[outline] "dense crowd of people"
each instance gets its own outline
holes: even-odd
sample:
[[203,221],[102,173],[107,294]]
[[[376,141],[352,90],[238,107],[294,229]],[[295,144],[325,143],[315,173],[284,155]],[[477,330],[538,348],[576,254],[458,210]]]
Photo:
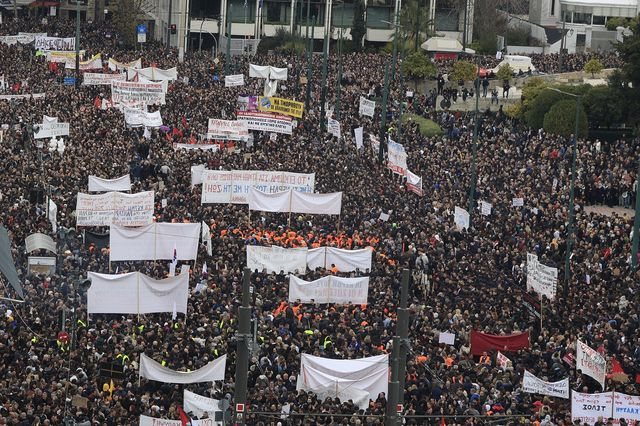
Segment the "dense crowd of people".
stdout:
[[[406,425],[439,424],[501,424],[572,425],[569,401],[522,392],[521,383],[525,369],[548,382],[569,378],[572,390],[599,393],[601,385],[572,366],[577,338],[618,362],[630,379],[625,383],[608,378],[606,388],[640,395],[640,319],[637,313],[639,272],[630,269],[632,218],[586,213],[585,205],[619,203],[632,207],[637,195],[638,141],[578,141],[575,234],[569,284],[561,281],[556,300],[542,300],[539,319],[522,302],[539,296],[526,293],[526,253],[534,253],[563,277],[566,251],[572,140],[530,129],[498,112],[486,112],[479,123],[476,199],[493,204],[490,216],[473,210],[471,228],[462,231],[453,224],[454,206],[467,207],[471,177],[473,117],[435,109],[429,95],[417,92],[410,98],[396,75],[390,93],[390,137],[403,144],[408,154],[408,168],[423,179],[424,197],[407,190],[402,179],[379,164],[368,135],[378,135],[381,111],[379,101],[373,119],[358,113],[359,96],[379,97],[388,55],[355,53],[345,57],[340,109],[332,112],[342,125],[343,140],[321,132],[321,58],[315,57],[310,104],[291,136],[254,132],[252,145],[241,143],[216,151],[173,149],[176,142],[188,143],[206,132],[208,118],[234,119],[239,95],[261,95],[264,81],[248,78],[249,63],[289,68],[289,79],[278,86],[279,97],[305,101],[307,86],[296,82],[307,73],[306,57],[267,54],[233,58],[232,72],[245,74],[245,87],[224,87],[224,59],[189,53],[180,64],[174,50],[167,52],[152,41],[144,49],[131,50],[104,35],[111,30],[102,23],[82,24],[82,48],[125,63],[142,57],[143,66],[178,67],[178,80],[169,84],[166,104],[158,107],[169,132],[126,127],[121,110],[109,106],[109,86],[65,86],[60,81],[69,71],[51,66],[28,44],[0,45],[0,69],[10,94],[46,93],[46,98],[0,101],[0,167],[5,178],[0,183],[1,217],[13,243],[12,253],[25,291],[24,304],[1,300],[0,349],[0,425],[57,425],[70,418],[79,424],[114,425],[137,424],[140,415],[177,419],[183,388],[213,398],[233,400],[239,308],[247,244],[312,247],[316,244],[352,249],[373,247],[373,270],[346,274],[319,269],[300,276],[308,281],[329,274],[370,276],[367,306],[288,304],[287,276],[253,271],[252,317],[257,323],[256,343],[260,349],[250,357],[247,425],[381,425],[387,397],[380,394],[364,411],[352,403],[295,390],[301,353],[346,360],[391,352],[403,268],[428,275],[428,281],[413,279],[410,292],[410,345],[403,401]],[[109,248],[87,243],[85,231],[104,233],[107,229],[77,229],[74,214],[77,192],[86,192],[88,175],[112,178],[131,173],[134,192],[154,189],[156,222],[206,222],[211,228],[213,256],[202,247],[191,269],[188,314],[172,320],[170,314],[87,316],[87,272],[141,272],[157,278],[167,276],[169,262],[109,262]],[[190,166],[206,163],[208,169],[281,170],[316,174],[316,192],[344,191],[341,217],[265,213],[249,215],[246,205],[201,203],[201,187],[191,187]],[[173,385],[137,378],[141,352],[175,371],[193,370],[227,353],[225,382],[195,385]],[[511,362],[503,369],[492,352],[482,362],[470,353],[470,330],[502,335],[530,331],[530,348],[506,355]],[[24,238],[37,231],[55,238],[58,252],[55,275],[28,274]],[[63,154],[35,147],[30,130],[45,114],[72,125]],[[46,24],[28,19],[0,24],[0,33],[10,35],[25,31],[72,37],[73,23],[50,18]],[[457,136],[423,137],[418,122],[397,122],[400,109],[431,119]],[[30,198],[32,188],[44,188],[58,207],[58,229],[54,233],[44,205]],[[335,104],[338,60],[331,55],[326,98],[330,107]],[[558,64],[554,54],[533,56],[535,66],[550,71]],[[100,368],[105,361],[123,367],[123,373],[114,378]],[[363,126],[365,146],[358,150],[350,129]],[[579,69],[589,55],[571,55],[565,66]],[[454,345],[439,344],[439,332],[456,333]],[[72,336],[67,345],[56,337],[64,327]],[[609,67],[619,65],[614,55],[603,56]],[[512,207],[512,198],[524,198],[523,207]],[[17,297],[5,282],[4,295]],[[380,213],[389,213],[389,221],[380,220]]]

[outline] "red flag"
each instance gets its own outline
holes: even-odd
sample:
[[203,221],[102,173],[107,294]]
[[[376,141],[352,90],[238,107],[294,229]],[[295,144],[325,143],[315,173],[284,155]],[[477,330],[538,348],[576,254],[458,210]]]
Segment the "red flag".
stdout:
[[177,409],[183,426],[191,425],[191,420],[185,413],[180,405],[177,405]]
[[445,420],[443,416],[441,419],[440,426],[446,426]]
[[486,352],[493,350],[499,350],[505,352],[512,352],[528,348],[529,346],[529,334],[528,332],[517,334],[502,336],[486,334],[473,330],[471,332],[471,351],[473,355],[479,356]]
[[[629,378],[627,374],[624,371],[621,365],[614,356],[611,360],[612,368],[611,372],[605,376],[609,379],[620,382],[624,383],[628,382]],[[637,382],[637,377],[636,380]]]
[[101,100],[99,96],[96,96],[95,100],[94,98],[94,106],[98,109],[102,108],[101,107]]

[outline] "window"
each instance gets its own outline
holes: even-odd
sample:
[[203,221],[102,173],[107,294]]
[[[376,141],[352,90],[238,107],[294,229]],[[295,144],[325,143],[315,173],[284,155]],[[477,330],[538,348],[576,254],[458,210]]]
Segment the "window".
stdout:
[[572,12],[567,11],[563,11],[562,14],[562,20],[566,22],[567,23],[571,23],[572,21]]
[[253,23],[255,15],[255,0],[246,0],[246,4],[244,0],[230,0],[228,4],[228,13],[232,23],[244,23],[246,19],[246,23]]
[[591,20],[592,14],[588,13],[579,13],[575,12],[573,15],[573,23],[576,24],[584,24],[591,25]]
[[290,3],[281,2],[277,1],[264,1],[264,8],[266,9],[266,13],[264,13],[264,17],[265,23],[283,24],[290,22]]
[[392,27],[383,21],[391,22],[393,13],[393,9],[388,7],[370,6],[367,9],[366,18],[367,22],[366,25],[368,28],[379,29],[388,29]]
[[551,16],[555,16],[555,6],[556,0],[550,0],[551,5],[550,6],[550,14]]
[[342,5],[333,6],[332,13],[332,25],[336,27],[351,27],[353,23],[354,11],[354,6],[351,4],[340,4]]
[[606,17],[602,16],[593,16],[593,25],[605,25],[605,21]]

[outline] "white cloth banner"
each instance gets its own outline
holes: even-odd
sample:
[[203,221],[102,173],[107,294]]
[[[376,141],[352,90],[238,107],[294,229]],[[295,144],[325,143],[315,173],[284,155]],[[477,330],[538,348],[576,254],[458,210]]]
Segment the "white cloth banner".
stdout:
[[58,118],[56,117],[50,117],[46,115],[43,115],[42,123],[56,123],[58,122]]
[[387,167],[395,173],[399,174],[403,176],[406,174],[407,166],[407,155],[404,146],[390,139],[388,141],[388,162]]
[[233,87],[244,86],[244,75],[242,74],[238,74],[234,75],[231,75],[225,76],[225,87]]
[[328,117],[327,122],[327,128],[330,134],[331,134],[338,139],[341,139],[341,127],[340,122],[334,119]]
[[[143,415],[140,415],[139,424],[138,426],[183,426],[182,422],[179,420],[175,420],[163,419],[155,418]],[[210,419],[191,420],[191,426],[218,426],[222,424],[221,422],[215,422],[212,418],[208,418]]]
[[75,37],[62,38],[56,37],[39,36],[35,38],[35,49],[45,51],[51,50],[64,51],[71,51],[75,50]]
[[154,206],[154,191],[147,191],[134,194],[127,194],[119,192],[109,192],[101,194],[93,194],[77,193],[76,214],[76,226],[108,226],[112,224],[124,226],[142,226],[153,222]]
[[90,73],[84,73],[82,85],[111,85],[112,82],[117,81],[124,81],[126,76],[122,73],[114,74]]
[[540,379],[525,369],[522,387],[524,392],[529,393],[552,396],[560,398],[569,399],[570,395],[569,388],[569,380],[568,378],[555,382],[548,382]]
[[50,199],[49,198],[48,202],[49,220],[52,226],[53,233],[57,232],[57,205]]
[[600,383],[603,390],[605,386],[606,370],[606,360],[602,355],[579,340],[577,342],[576,369],[581,371],[584,374],[591,377],[595,380]]
[[272,80],[287,80],[288,74],[288,69],[286,68],[279,68],[271,66],[270,65],[269,78]]
[[177,68],[175,67],[170,69],[164,70],[155,67],[139,68],[130,67],[127,70],[129,80],[133,79],[137,76],[138,78],[142,77],[152,81],[172,81],[177,80]]
[[140,359],[139,376],[152,380],[165,383],[182,384],[209,382],[224,380],[227,356],[224,355],[210,362],[201,368],[190,372],[184,372],[172,370],[163,366],[143,353],[140,353]]
[[200,165],[197,165],[191,166],[191,185],[192,187],[199,184],[202,184],[203,181],[202,176],[206,166],[204,164]]
[[189,274],[175,276],[160,280],[154,279],[139,272],[134,272],[116,275],[88,272],[88,279],[92,282],[87,292],[87,313],[92,314],[135,314],[166,313],[179,312],[186,315],[189,286]]
[[[81,71],[88,70],[99,70],[103,68],[102,57],[100,53],[95,55],[86,61],[79,62],[79,66]],[[71,61],[65,61],[65,69],[75,70],[75,60]]]
[[423,181],[422,182],[422,177],[417,175],[413,173],[407,168],[405,172],[406,184],[409,190],[420,196],[424,196],[424,193],[422,185]]
[[250,63],[249,72],[249,77],[256,78],[263,78],[268,79],[270,74],[270,67],[268,66],[262,66],[251,64]]
[[196,260],[201,230],[201,223],[153,223],[149,225],[137,228],[127,228],[114,225],[110,226],[110,261],[160,260],[172,260],[175,246],[177,260]]
[[458,229],[468,229],[470,224],[470,218],[469,214],[466,210],[459,207],[455,205],[454,214],[454,222]]
[[132,108],[125,106],[124,109],[124,116],[126,124],[132,127],[143,127],[155,128],[159,127],[163,125],[163,121],[159,110],[154,112],[147,112],[136,108]]
[[614,397],[614,412],[613,416],[615,420],[623,419],[627,420],[627,424],[631,424],[635,421],[640,421],[640,396],[635,396],[629,395],[619,392],[615,392]]
[[289,116],[274,113],[262,112],[237,111],[237,120],[246,122],[249,130],[253,130],[291,135],[293,130],[293,118]]
[[278,81],[276,80],[272,80],[266,79],[264,83],[264,87],[263,94],[264,97],[272,97],[276,95],[277,93]]
[[287,274],[291,272],[304,274],[306,272],[307,252],[307,248],[294,248],[286,249],[275,246],[266,247],[247,245],[247,267],[252,271],[262,271],[266,269],[268,273],[278,273],[282,271]]
[[50,122],[42,123],[37,125],[38,129],[33,135],[34,139],[39,139],[56,137],[61,136],[68,136],[70,129],[70,123]]
[[309,249],[307,253],[307,266],[309,270],[314,271],[318,268],[327,268],[326,261],[326,251],[327,247],[320,247],[318,248]]
[[118,178],[112,179],[105,179],[90,175],[88,181],[88,191],[91,192],[126,191],[131,191],[131,184],[130,175],[128,174]]
[[572,422],[578,420],[581,424],[585,423],[592,425],[596,423],[600,417],[604,419],[611,417],[613,408],[613,397],[612,392],[601,393],[597,394],[588,394],[571,391],[571,412]]
[[186,413],[192,413],[197,417],[203,417],[205,413],[211,418],[215,418],[215,413],[222,411],[218,408],[220,400],[205,397],[184,389],[183,400],[184,400],[184,404],[183,408]]
[[113,71],[125,71],[130,68],[137,69],[141,68],[142,64],[141,57],[137,60],[127,63],[122,63],[112,58],[108,59],[108,68]]
[[241,140],[247,140],[249,137],[249,130],[246,122],[237,120],[208,119],[207,138],[214,139]]
[[207,222],[202,221],[201,236],[203,244],[207,245],[206,246],[208,256],[212,256],[212,243],[211,232],[210,227],[205,223]]
[[37,93],[35,94],[29,94],[7,95],[0,95],[0,100],[4,100],[8,101],[22,99],[44,99],[46,95],[45,93]]
[[290,190],[274,193],[266,193],[252,187],[249,188],[248,205],[250,210],[273,212],[316,214],[322,214],[339,215],[341,210],[342,192],[325,194],[311,193],[303,193],[298,191]]
[[539,294],[546,296],[549,300],[554,300],[556,295],[557,289],[558,272],[557,268],[547,266],[539,262],[537,255],[529,253],[527,255],[527,292],[532,290]]
[[25,249],[27,253],[31,253],[35,250],[41,249],[45,249],[53,253],[57,252],[56,244],[53,239],[49,236],[45,234],[39,233],[35,233],[30,235],[25,238]]
[[334,247],[321,247],[308,250],[307,259],[307,266],[312,272],[318,268],[331,269],[334,264],[339,272],[352,272],[357,270],[364,271],[371,270],[373,251],[371,247],[362,249],[352,250],[341,249]]
[[354,130],[355,142],[357,149],[361,149],[363,146],[363,127],[359,127],[355,129]]
[[291,274],[289,286],[289,302],[314,303],[322,304],[326,303],[343,304],[367,304],[369,277],[346,278],[334,276],[326,276],[313,281],[305,281]]
[[360,115],[364,115],[369,117],[373,117],[375,112],[375,101],[371,101],[361,96],[360,98],[359,105],[359,113]]
[[144,83],[125,81],[113,81],[111,85],[112,99],[113,104],[117,106],[122,105],[162,105],[166,104],[165,97],[164,83]]
[[205,151],[219,151],[220,148],[218,144],[194,144],[178,143],[173,145],[175,150],[179,149],[190,150],[197,150],[197,149]]
[[315,186],[315,172],[310,174],[281,171],[263,171],[241,170],[224,171],[214,170],[204,170],[201,176],[203,185],[201,203],[223,203],[248,204],[249,190],[253,187],[264,193],[275,193],[290,190],[308,193],[313,193]]
[[[368,399],[375,400],[381,392],[388,394],[388,386],[389,368],[388,355],[382,355],[358,359],[344,360],[323,358],[306,354],[301,354],[301,369],[298,379],[296,389],[316,392],[316,389],[323,391],[332,386],[337,390],[333,397],[340,397],[343,402],[349,399],[360,400],[361,392],[355,392],[352,397],[352,389],[368,392]],[[359,408],[367,408],[369,400]]]

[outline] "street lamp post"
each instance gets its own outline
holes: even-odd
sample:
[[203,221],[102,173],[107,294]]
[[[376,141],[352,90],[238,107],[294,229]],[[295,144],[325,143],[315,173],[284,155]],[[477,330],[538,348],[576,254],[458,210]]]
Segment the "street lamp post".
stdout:
[[479,57],[476,57],[477,74],[475,83],[475,91],[476,99],[474,115],[474,124],[472,146],[472,153],[471,174],[468,206],[469,222],[469,226],[471,226],[474,212],[475,212],[475,191],[477,183],[477,160],[478,138],[479,116],[479,91],[480,83],[480,62]]
[[[331,22],[328,22],[328,29],[326,26],[324,30],[323,53],[322,78],[321,105],[321,111],[320,124],[321,132],[324,133],[326,129],[325,112],[325,105],[327,93],[327,77],[328,57],[329,35],[330,30],[331,26]],[[327,3],[327,9],[329,4]]]
[[[311,33],[310,46],[309,45],[308,58],[307,83],[306,91],[305,104],[305,110],[308,111],[310,100],[312,88],[313,69],[312,56],[313,46],[315,34],[315,29],[317,18],[317,16],[314,16],[313,25]],[[324,116],[319,119],[324,120]],[[309,24],[307,21],[307,25]]]
[[225,70],[225,76],[229,75],[230,71],[231,55],[230,43],[231,37],[231,18],[230,20],[228,15],[227,18],[227,26],[226,43],[226,47]]
[[570,262],[573,247],[574,221],[575,214],[574,209],[575,184],[576,176],[577,146],[577,142],[579,127],[579,122],[582,96],[563,91],[555,88],[548,87],[547,89],[572,97],[576,99],[576,108],[574,132],[573,139],[572,166],[571,170],[570,193],[568,218],[567,237],[564,278],[565,281],[563,289],[564,296],[567,297],[569,290],[569,281],[571,277]]
[[638,254],[640,238],[640,157],[638,160],[638,168],[636,180],[636,197],[635,214],[633,232],[632,253],[632,257],[631,261],[633,269],[638,268]]
[[[384,156],[384,147],[386,144],[385,136],[386,132],[387,108],[388,97],[389,93],[390,75],[390,65],[388,62],[385,69],[384,86],[382,102],[381,119],[381,123],[379,133],[379,139],[378,162],[381,166],[383,164]],[[397,39],[399,37],[394,37],[393,44],[394,48],[394,52],[396,51]],[[391,24],[396,26],[396,30],[398,25]],[[391,23],[386,21],[382,22]],[[397,18],[397,12],[396,14],[396,20]]]
[[336,102],[335,111],[337,120],[340,120],[340,111],[341,89],[342,63],[343,38],[344,22],[344,2],[343,0],[342,5],[341,21],[340,28],[340,37],[338,43],[338,74],[337,79],[336,98]]
[[76,26],[75,43],[76,47],[75,66],[76,69],[75,74],[76,74],[75,85],[76,89],[78,89],[80,84],[80,62],[79,58],[80,48],[80,0],[76,0]]

